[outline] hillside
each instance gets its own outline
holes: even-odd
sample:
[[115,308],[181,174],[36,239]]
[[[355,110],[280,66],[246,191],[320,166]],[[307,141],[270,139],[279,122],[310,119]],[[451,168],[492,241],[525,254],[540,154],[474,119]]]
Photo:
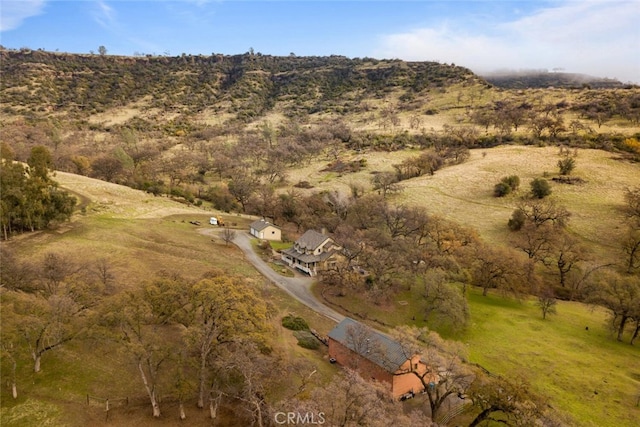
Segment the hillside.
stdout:
[[[132,407],[114,411],[122,425],[149,425],[151,416],[140,376],[141,347],[130,343],[132,331],[119,336],[127,322],[144,324],[143,331],[172,350],[158,377],[164,407],[175,411],[184,399],[190,405],[189,416],[197,424],[211,425],[206,411],[196,410],[198,379],[195,357],[200,351],[182,352],[200,332],[193,329],[193,315],[209,326],[199,289],[215,293],[222,285],[248,292],[232,299],[239,303],[256,298],[267,305],[270,331],[250,333],[253,314],[227,321],[244,341],[251,335],[253,360],[237,363],[234,359],[247,351],[215,353],[210,362],[229,357],[229,367],[211,365],[207,374],[229,394],[219,425],[232,425],[237,417],[251,423],[247,398],[258,398],[266,415],[289,396],[314,397],[305,387],[312,373],[315,390],[336,390],[323,385],[339,374],[323,349],[307,351],[279,323],[284,314],[302,315],[324,335],[334,325],[267,284],[235,247],[217,237],[230,230],[210,228],[206,218],[219,212],[235,230],[244,232],[253,219],[263,217],[281,227],[286,246],[308,229],[327,231],[344,249],[333,270],[319,277],[318,296],[343,312],[383,329],[401,325],[424,326],[463,342],[458,369],[471,369],[481,386],[474,393],[504,389],[467,360],[514,381],[519,370],[532,392],[521,395],[525,407],[539,394],[548,401],[532,417],[547,415],[568,425],[628,425],[638,411],[633,405],[639,377],[635,368],[613,370],[601,360],[623,368],[638,356],[633,336],[640,322],[635,310],[623,321],[615,314],[619,343],[610,330],[612,308],[605,292],[616,292],[614,285],[637,286],[636,252],[624,252],[623,243],[636,237],[635,223],[624,215],[630,189],[640,188],[640,89],[632,86],[609,89],[503,89],[492,85],[462,67],[437,63],[338,57],[275,57],[253,52],[238,55],[121,57],[102,55],[74,55],[25,49],[0,51],[0,146],[3,165],[29,164],[29,169],[8,177],[19,183],[34,170],[57,181],[80,200],[70,222],[28,223],[39,205],[26,203],[33,192],[2,191],[2,226],[17,224],[3,238],[12,274],[3,276],[3,312],[3,343],[2,373],[13,372],[21,387],[19,399],[9,400],[10,391],[3,387],[2,414],[18,422],[22,414],[40,411],[52,425],[69,415],[72,425],[105,425],[102,405],[84,405],[88,395],[132,398]],[[537,205],[569,216],[544,228],[532,223],[517,233],[506,226],[515,209],[532,202],[529,183],[538,177],[548,181],[552,194]],[[69,334],[70,343],[45,350],[42,373],[33,373],[28,336],[17,332],[47,326],[59,297],[69,298],[81,311],[70,310],[48,337],[51,341]],[[591,395],[600,378],[618,391],[613,396],[625,415],[610,414],[616,407]],[[539,297],[558,305],[558,318],[539,319]],[[508,175],[520,182],[504,197],[494,197],[495,185]],[[567,183],[559,183],[558,160],[575,162]],[[522,249],[530,235],[543,241],[535,258]],[[422,424],[431,415],[422,396],[421,421],[390,421],[385,425]],[[563,371],[543,384],[538,373],[540,364]],[[162,346],[144,345],[147,361],[164,356]],[[453,396],[474,392],[462,375]],[[531,329],[546,348],[536,349],[522,332]],[[277,257],[268,244],[255,245],[262,257]],[[593,310],[581,301],[599,301],[609,309]],[[457,419],[462,425],[482,409],[477,407]],[[174,415],[163,415],[159,425],[175,425]],[[598,354],[586,360],[577,349],[589,348]],[[517,352],[511,349],[514,334],[523,335]],[[397,406],[381,416],[404,417]],[[256,368],[228,377],[227,369]],[[594,376],[582,382],[585,369]],[[504,416],[521,416],[517,408]]]
[[61,54],[27,50],[14,51],[2,50],[0,56],[4,113],[43,112],[76,116],[99,113],[111,108],[141,103],[145,108],[194,114],[206,109],[216,115],[229,115],[240,121],[247,121],[276,110],[287,116],[324,112],[355,110],[363,99],[387,96],[391,92],[398,91],[407,99],[433,88],[446,87],[455,83],[482,84],[482,80],[465,68],[430,62],[405,62],[396,60],[352,59],[338,56],[324,57],[276,57],[253,52],[231,56],[225,55],[164,57],[123,57]]
[[[604,311],[576,303],[560,302],[557,317],[543,321],[533,300],[518,301],[495,294],[488,299],[475,290],[469,295],[472,325],[463,337],[472,362],[481,364],[492,372],[525,377],[570,424],[579,419],[581,425],[616,426],[631,425],[636,409],[632,403],[637,384],[637,370],[630,361],[637,357],[638,349],[610,338]],[[170,267],[173,273],[191,277],[203,274],[213,266],[240,273],[249,279],[265,298],[277,305],[277,314],[281,316],[293,310],[313,322],[313,326],[326,333],[333,325],[269,286],[238,254],[238,250],[204,234],[188,221],[196,219],[205,223],[212,210],[191,207],[125,187],[85,177],[57,172],[56,179],[62,186],[82,198],[84,209],[77,212],[71,222],[54,231],[28,235],[5,243],[24,259],[38,260],[51,250],[85,263],[96,264],[100,256],[108,259],[119,288],[134,289],[148,277]],[[127,411],[115,405],[112,417],[123,425],[138,425],[149,421],[136,372],[108,343],[99,346],[110,355],[106,365],[103,357],[88,351],[83,343],[75,343],[46,358],[45,371],[33,385],[21,383],[33,376],[26,361],[19,367],[21,398],[14,402],[4,394],[3,417],[14,420],[33,411],[41,411],[41,417],[55,423],[64,417],[71,417],[70,425],[82,425],[82,420],[102,426],[103,408],[94,402],[87,408],[84,402],[86,393],[97,396],[131,396],[137,399]],[[501,147],[486,150],[486,156],[475,150],[468,163],[451,167],[434,176],[410,180],[401,199],[426,206],[430,211],[472,223],[484,237],[500,242],[506,229],[504,224],[514,200],[495,201],[483,184],[500,176],[499,168],[519,170],[525,177],[553,164],[558,152],[550,148]],[[618,208],[625,182],[639,184],[636,166],[611,159],[604,151],[586,150],[577,156],[583,170],[578,173],[589,180],[583,191],[595,194],[604,210],[589,203],[576,205],[571,228],[579,233],[601,234],[618,226]],[[421,289],[414,288],[414,295],[400,294],[398,300],[410,300],[412,310],[383,308],[376,306],[367,308],[370,318],[397,324],[409,323],[412,314],[420,315]],[[307,169],[291,172],[319,186],[336,187],[366,177],[364,172],[340,179],[321,171],[322,163],[313,163]],[[327,377],[335,373],[320,353],[301,353],[280,331],[279,340],[285,340],[287,357],[309,360]],[[617,403],[593,397],[593,391],[601,390],[603,377],[615,391],[611,394],[630,410],[616,413]],[[392,157],[374,154],[369,162],[372,169],[385,170],[390,159],[400,161],[395,152]],[[559,201],[576,203],[574,188],[556,188]],[[187,412],[194,425],[207,425],[203,415],[193,407]],[[550,377],[522,370],[524,365],[553,371]],[[54,388],[59,372],[68,372],[61,392]],[[246,229],[250,219],[233,215],[240,232]],[[514,330],[529,330],[526,335],[518,334],[518,348],[513,350]],[[572,350],[576,347],[591,349],[589,359]],[[71,369],[70,360],[85,360],[81,368]],[[113,381],[113,369],[130,375]],[[158,425],[176,425],[168,415]],[[362,308],[363,300],[358,298],[350,308]],[[176,410],[170,400],[162,408]],[[584,378],[583,369],[588,369],[592,376]],[[584,324],[590,325],[590,332],[585,333]],[[342,297],[339,303],[352,300]],[[473,180],[465,185],[471,173]]]

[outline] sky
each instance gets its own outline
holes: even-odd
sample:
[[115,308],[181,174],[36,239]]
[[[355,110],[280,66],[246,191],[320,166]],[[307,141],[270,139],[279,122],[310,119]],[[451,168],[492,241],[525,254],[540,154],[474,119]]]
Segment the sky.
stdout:
[[6,48],[18,49],[23,47],[73,53],[97,53],[100,46],[106,47],[107,54],[122,55],[240,54],[252,50],[267,55],[325,56],[329,55],[453,63],[467,67],[480,74],[498,70],[543,70],[582,73],[640,84],[640,0],[541,0],[535,1],[513,0],[408,0],[404,1],[364,0],[289,0],[0,0],[0,43]]

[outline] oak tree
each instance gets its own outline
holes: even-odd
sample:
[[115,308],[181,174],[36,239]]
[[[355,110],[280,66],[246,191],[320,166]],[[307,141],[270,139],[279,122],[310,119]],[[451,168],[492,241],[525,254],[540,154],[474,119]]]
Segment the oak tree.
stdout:
[[420,380],[427,396],[431,417],[434,421],[438,419],[445,403],[449,400],[465,394],[473,382],[475,375],[472,369],[463,362],[464,352],[462,348],[454,343],[444,341],[437,333],[430,331],[425,328],[420,329],[413,327],[400,327],[393,330],[393,338],[400,344],[404,357],[409,358],[417,354],[421,354],[421,359],[427,366],[426,371],[412,364],[409,369],[411,373]]
[[162,327],[162,320],[155,314],[151,303],[146,300],[141,292],[125,292],[117,295],[102,307],[100,322],[108,336],[121,343],[132,358],[138,371],[152,408],[152,416],[157,419],[161,416],[160,401],[160,395],[163,382],[162,367],[168,364],[173,350],[172,345],[180,345],[179,335],[171,331],[170,327]]
[[[607,271],[601,273],[595,282],[596,286],[592,289],[591,293],[590,300],[607,308],[611,313],[612,326],[616,329],[616,337],[618,341],[622,341],[627,324],[634,319],[637,321],[640,314],[640,277],[636,276],[622,275],[612,271]],[[632,337],[632,344],[638,334],[638,328],[636,327]]]
[[479,371],[473,383],[466,394],[472,401],[473,405],[480,411],[468,426],[490,425],[497,423],[509,425],[538,425],[543,417],[544,401],[532,393],[530,385],[518,378],[512,379],[507,379]]
[[228,276],[219,271],[213,271],[205,278],[196,283],[190,291],[190,319],[187,324],[186,338],[190,347],[195,351],[198,369],[198,407],[202,408],[210,389],[209,380],[211,359],[221,346],[235,342],[240,338],[258,341],[266,329],[267,308],[263,300],[256,295],[241,279]]

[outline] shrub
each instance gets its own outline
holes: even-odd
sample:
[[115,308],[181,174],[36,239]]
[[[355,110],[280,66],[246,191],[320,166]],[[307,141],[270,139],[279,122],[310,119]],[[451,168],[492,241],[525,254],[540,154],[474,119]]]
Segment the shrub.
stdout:
[[541,199],[551,194],[551,188],[549,183],[546,179],[542,178],[536,178],[530,183],[531,187],[531,191],[532,195],[536,198]]
[[494,197],[503,197],[509,194],[513,191],[516,191],[519,187],[520,181],[519,177],[515,175],[510,176],[501,178],[501,181],[494,186]]
[[502,178],[501,182],[505,183],[511,187],[512,191],[516,191],[519,187],[520,183],[520,178],[516,175],[512,175],[507,177]]
[[509,185],[504,182],[501,181],[494,186],[494,196],[497,197],[503,197],[511,193],[512,189]]
[[570,157],[566,157],[558,161],[558,165],[559,169],[561,175],[570,175],[571,173],[575,168],[575,160]]
[[312,335],[309,331],[294,331],[294,335],[298,341],[298,345],[304,348],[314,350],[319,348],[319,342],[317,338]]
[[508,227],[513,231],[517,231],[521,229],[524,225],[526,221],[526,215],[522,209],[517,209],[512,213],[512,217],[508,220]]
[[307,323],[304,319],[300,317],[294,316],[290,314],[282,318],[282,324],[285,328],[296,331],[309,330],[309,327]]

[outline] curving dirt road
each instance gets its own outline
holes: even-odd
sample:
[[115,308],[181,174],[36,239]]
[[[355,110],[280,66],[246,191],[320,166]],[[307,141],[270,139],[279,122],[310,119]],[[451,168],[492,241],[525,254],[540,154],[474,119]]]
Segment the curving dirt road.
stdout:
[[[324,304],[316,298],[311,291],[311,287],[314,281],[313,278],[296,273],[296,277],[286,277],[282,276],[276,272],[255,253],[251,244],[251,237],[245,232],[238,231],[233,241],[243,252],[247,260],[252,263],[257,270],[274,284],[286,292],[300,302],[318,313],[337,322],[342,321],[345,316],[337,312]],[[211,235],[217,234],[218,230],[204,229],[203,233]]]

